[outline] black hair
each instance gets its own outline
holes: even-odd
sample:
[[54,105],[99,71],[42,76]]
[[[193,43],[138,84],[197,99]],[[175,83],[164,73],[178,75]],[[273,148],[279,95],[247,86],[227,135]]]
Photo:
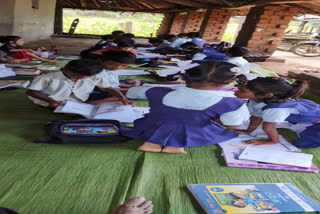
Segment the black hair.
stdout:
[[186,37],[188,35],[185,33],[180,33],[176,36],[181,37]]
[[101,72],[103,69],[102,65],[94,60],[86,59],[80,59],[78,60],[73,60],[69,62],[65,65],[64,69],[84,76],[90,76],[95,75]]
[[234,47],[232,47],[228,49],[228,53],[230,53],[232,57],[238,57],[243,56],[249,53],[251,51],[248,48],[244,47],[232,46]]
[[243,208],[247,206],[247,205],[242,206],[238,205],[236,205],[236,201],[238,200],[231,200],[233,201],[228,201],[227,203],[228,205],[240,208]]
[[192,48],[199,48],[199,46],[192,42],[187,42],[185,43],[180,45],[181,48],[189,48],[187,49]]
[[200,32],[192,32],[194,33],[194,37],[198,38],[202,38],[202,33]]
[[119,30],[115,30],[117,31],[113,31],[112,34],[114,37],[115,38],[119,38],[121,35],[125,33],[126,32]]
[[230,63],[224,62],[219,62],[210,61],[206,62],[203,62],[199,64],[200,65],[186,70],[184,77],[187,83],[198,82],[206,82],[213,83],[219,85],[226,84],[226,82],[230,80],[236,76],[236,73],[231,71],[230,69],[234,67],[236,67],[236,65]]
[[131,38],[129,39],[135,38],[135,35],[131,33],[125,33],[120,37]]
[[165,39],[165,37],[169,34],[159,34],[161,35],[157,35],[157,38],[161,39]]
[[190,38],[195,38],[195,33],[197,32],[189,32],[188,34],[187,32],[187,37]]
[[103,40],[109,40],[114,39],[114,36],[110,34],[106,35],[105,35],[100,38]]
[[151,38],[147,41],[152,44],[157,43],[163,43],[163,39],[157,38]]
[[1,36],[0,38],[0,42],[4,44],[6,44],[10,43],[10,41],[16,42],[18,40],[23,38],[18,36],[8,35],[10,36]]
[[100,57],[101,60],[104,61],[112,61],[124,64],[134,64],[136,60],[136,56],[130,52],[126,51],[105,51],[107,52],[103,52],[103,53]]
[[114,41],[115,45],[116,43],[118,47],[134,47],[135,45],[135,41],[129,38],[121,37],[115,40]]
[[[255,94],[256,97],[265,103],[270,104],[283,102],[287,100],[294,99],[296,99],[301,96],[308,87],[308,83],[306,81],[302,81],[298,80],[291,84],[286,80],[284,78],[266,77],[259,77],[255,79],[248,82],[246,86],[246,87]],[[268,98],[264,97],[267,93],[272,93],[273,95],[272,97]]]
[[172,34],[167,34],[169,35],[164,36],[164,39],[168,40],[171,39],[176,38],[176,35]]

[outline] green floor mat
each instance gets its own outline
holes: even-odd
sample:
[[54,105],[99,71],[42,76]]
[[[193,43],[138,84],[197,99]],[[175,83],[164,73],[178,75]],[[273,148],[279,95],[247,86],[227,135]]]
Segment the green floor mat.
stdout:
[[[156,153],[145,153],[136,150],[143,142],[134,140],[125,143],[109,145],[53,145],[32,143],[34,140],[47,137],[42,127],[46,122],[59,118],[68,118],[67,116],[53,113],[49,110],[32,104],[25,95],[25,89],[0,91],[1,104],[0,109],[0,131],[0,206],[8,207],[24,214],[98,214],[112,213],[113,209],[129,198],[137,196],[143,196],[154,202],[154,214],[184,214],[205,213],[186,188],[186,184],[199,183],[267,183],[286,182],[294,184],[310,197],[320,203],[320,175],[316,173],[226,167],[220,148],[216,145],[186,148],[187,154],[183,155]],[[305,149],[304,152],[314,154],[314,163],[320,168],[320,148],[316,149]],[[280,130],[288,139],[295,139],[295,135],[287,130]],[[146,106],[146,101],[139,101],[137,106]]]

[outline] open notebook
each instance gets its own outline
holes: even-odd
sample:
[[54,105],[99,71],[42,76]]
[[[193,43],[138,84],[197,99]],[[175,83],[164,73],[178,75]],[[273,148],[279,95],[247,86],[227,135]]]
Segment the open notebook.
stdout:
[[65,113],[78,114],[91,119],[105,119],[116,120],[120,122],[127,123],[131,123],[135,120],[143,117],[143,115],[149,111],[149,108],[141,107],[133,107],[129,105],[115,104],[110,104],[94,105],[82,103],[72,102],[74,101],[69,101],[63,106],[59,106],[55,109],[54,113]]
[[22,80],[0,80],[0,89],[11,87],[14,88],[26,88],[30,83],[30,81]]

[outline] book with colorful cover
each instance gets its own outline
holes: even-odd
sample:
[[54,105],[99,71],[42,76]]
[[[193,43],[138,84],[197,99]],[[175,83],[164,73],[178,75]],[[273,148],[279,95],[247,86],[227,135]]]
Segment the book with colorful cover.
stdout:
[[203,208],[208,214],[229,214],[252,213],[281,213],[285,212],[289,213],[296,212],[315,212],[320,211],[320,205],[311,199],[290,183],[248,183],[246,184],[189,184],[188,188]]
[[267,163],[263,163],[255,161],[247,160],[243,160],[239,159],[240,154],[242,153],[244,149],[240,148],[236,148],[232,149],[224,149],[223,152],[223,156],[227,165],[228,166],[233,167],[254,168],[268,169],[281,170],[297,171],[308,172],[317,172],[320,170],[312,163],[311,167],[307,168],[301,167],[292,166],[276,164]]

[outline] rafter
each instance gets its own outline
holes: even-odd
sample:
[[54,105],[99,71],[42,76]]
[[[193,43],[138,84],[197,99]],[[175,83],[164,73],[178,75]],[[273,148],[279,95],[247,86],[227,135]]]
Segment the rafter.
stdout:
[[101,6],[98,2],[97,0],[92,0],[95,5],[97,8],[101,8]]

